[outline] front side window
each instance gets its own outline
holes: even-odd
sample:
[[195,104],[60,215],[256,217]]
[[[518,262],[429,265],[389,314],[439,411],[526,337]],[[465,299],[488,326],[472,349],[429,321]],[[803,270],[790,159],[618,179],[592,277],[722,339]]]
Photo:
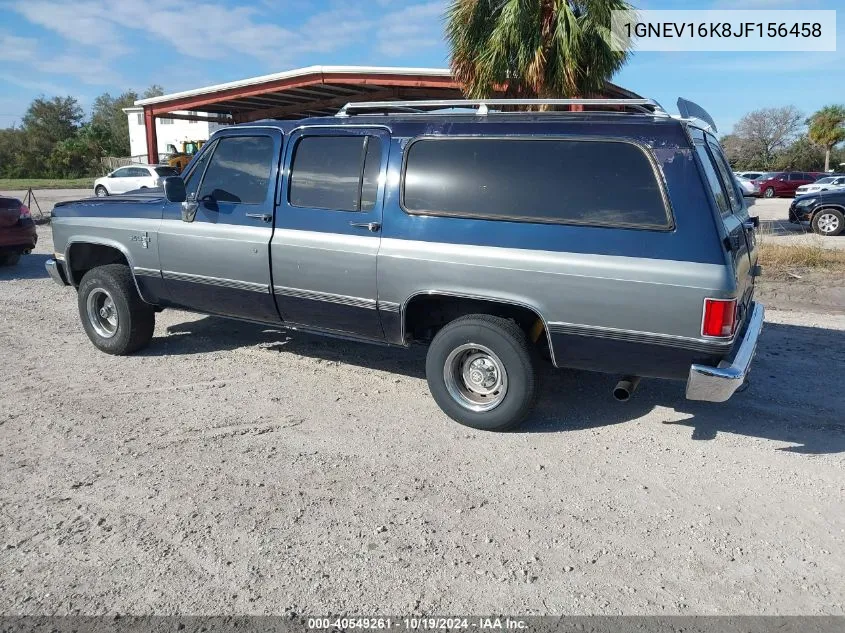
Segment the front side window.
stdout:
[[275,155],[273,140],[268,136],[238,136],[224,138],[219,141],[203,177],[198,199],[241,204],[260,204],[266,199]]
[[196,195],[203,175],[210,158],[216,147],[216,141],[206,148],[206,151],[201,154],[195,162],[190,173],[185,179],[187,197],[190,199],[196,199]]
[[290,205],[298,207],[344,211],[368,211],[374,209],[378,188],[378,177],[381,165],[381,144],[377,137],[359,135],[339,136],[305,136],[297,143],[292,161],[289,191]]
[[117,170],[113,173],[113,177],[118,178],[132,177],[131,168],[125,167]]
[[445,139],[422,139],[412,143],[407,152],[403,189],[403,208],[410,213],[505,219],[531,222],[629,226],[649,228],[669,228],[671,223],[660,185],[651,162],[642,149],[628,142],[598,140],[449,138]]

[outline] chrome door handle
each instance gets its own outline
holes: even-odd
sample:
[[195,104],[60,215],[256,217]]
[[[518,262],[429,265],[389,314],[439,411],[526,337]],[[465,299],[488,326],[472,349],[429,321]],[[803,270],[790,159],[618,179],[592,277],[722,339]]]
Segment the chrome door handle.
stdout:
[[261,220],[268,223],[272,221],[272,214],[252,213],[245,213],[246,217],[257,219]]
[[349,222],[350,226],[358,228],[365,228],[372,232],[377,232],[381,229],[381,224],[377,222]]

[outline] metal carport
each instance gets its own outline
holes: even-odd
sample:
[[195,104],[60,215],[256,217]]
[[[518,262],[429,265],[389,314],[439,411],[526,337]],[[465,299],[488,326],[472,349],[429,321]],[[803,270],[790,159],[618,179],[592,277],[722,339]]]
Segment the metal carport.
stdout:
[[[169,118],[212,121],[223,123],[240,123],[269,118],[291,119],[333,114],[347,102],[419,99],[453,99],[462,97],[461,89],[448,69],[352,66],[312,66],[304,68],[140,100],[135,105],[143,107],[148,159],[150,163],[158,162],[155,118],[165,116]],[[608,82],[603,97],[638,98],[635,94]],[[189,114],[172,114],[178,111],[189,111]]]

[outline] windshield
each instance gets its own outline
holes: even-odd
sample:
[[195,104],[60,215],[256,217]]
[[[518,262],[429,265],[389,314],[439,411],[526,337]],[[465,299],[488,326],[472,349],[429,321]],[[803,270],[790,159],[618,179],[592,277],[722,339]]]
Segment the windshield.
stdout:
[[770,179],[778,175],[781,172],[767,172],[762,174],[753,180],[765,180]]
[[824,177],[817,180],[816,180],[814,184],[829,184],[834,183],[837,179],[833,177]]

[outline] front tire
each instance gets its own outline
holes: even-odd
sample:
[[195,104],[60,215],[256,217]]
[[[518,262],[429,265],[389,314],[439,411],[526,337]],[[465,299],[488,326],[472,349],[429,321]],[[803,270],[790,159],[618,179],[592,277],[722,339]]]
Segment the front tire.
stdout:
[[811,223],[813,231],[817,234],[827,236],[836,236],[841,234],[845,228],[845,215],[837,209],[823,209],[816,212],[813,216]]
[[455,421],[473,428],[491,431],[508,431],[521,423],[533,408],[537,391],[537,376],[528,336],[514,321],[483,314],[460,317],[443,327],[434,338],[427,353],[426,372],[431,394],[442,410]]
[[145,303],[138,294],[128,267],[120,264],[111,264],[92,269],[84,275],[78,290],[78,307],[81,320],[86,333],[94,345],[100,350],[113,355],[125,355],[130,354],[146,346],[152,338],[155,322],[155,314],[153,306]]
[[109,195],[108,191],[104,186],[100,185],[98,185],[95,189],[95,193],[96,197],[106,197]]
[[770,186],[765,189],[764,193],[764,197],[767,198],[774,198],[775,196],[775,190],[774,188]]

